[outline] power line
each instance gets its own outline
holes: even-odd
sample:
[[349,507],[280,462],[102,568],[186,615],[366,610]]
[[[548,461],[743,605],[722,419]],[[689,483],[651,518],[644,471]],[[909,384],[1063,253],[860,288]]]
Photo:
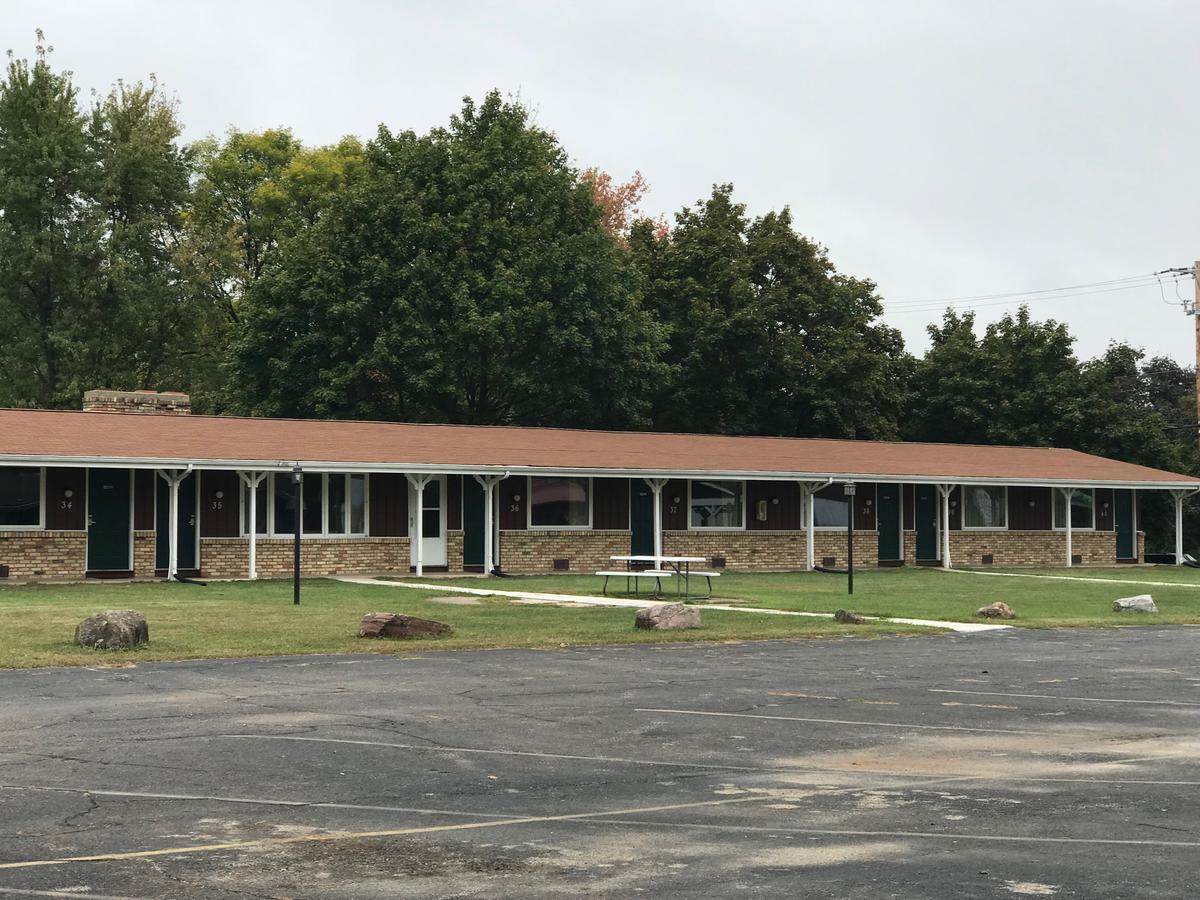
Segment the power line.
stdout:
[[1054,288],[1034,290],[1025,290],[1001,293],[980,294],[949,297],[916,299],[892,301],[892,303],[899,305],[960,302],[980,300],[987,300],[1045,294],[1107,286],[1125,282],[1144,281],[1174,270],[1163,270],[1163,272],[1142,274],[1120,278],[1094,282],[1070,285]]

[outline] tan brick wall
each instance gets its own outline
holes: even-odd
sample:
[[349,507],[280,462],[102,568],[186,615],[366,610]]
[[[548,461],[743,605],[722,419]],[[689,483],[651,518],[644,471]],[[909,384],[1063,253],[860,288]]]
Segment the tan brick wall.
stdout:
[[[305,575],[364,574],[408,571],[410,559],[409,539],[405,537],[366,538],[307,538],[302,540],[301,572]],[[248,538],[201,538],[201,573],[203,577],[224,578],[245,578],[248,570]],[[256,564],[259,577],[280,577],[290,575],[293,569],[293,540],[289,538],[259,538],[256,542]]]
[[86,533],[81,531],[0,531],[0,564],[9,566],[9,577],[14,579],[61,578],[82,577],[85,571],[87,538]]
[[153,530],[140,530],[134,532],[134,577],[155,577],[155,565],[157,533]]
[[[784,570],[804,569],[806,562],[806,534],[802,531],[751,531],[729,532],[665,531],[663,545],[665,555],[704,557],[708,566],[714,557],[725,557],[727,569]],[[814,552],[816,564],[820,565],[825,558],[833,557],[837,566],[844,567],[847,561],[847,537],[845,532],[817,530],[814,534]],[[855,565],[876,566],[878,557],[878,537],[876,531],[855,531]]]
[[450,530],[446,532],[447,542],[447,563],[449,572],[463,572],[463,542],[464,538],[462,530]]
[[568,558],[571,572],[592,572],[611,567],[610,556],[629,554],[631,535],[628,530],[561,531],[553,530],[502,530],[500,534],[500,558],[503,571],[513,573],[536,573],[553,571],[553,559]]
[[[982,556],[990,553],[994,557],[992,565],[999,566],[1057,567],[1066,565],[1066,537],[1064,531],[989,531],[951,530],[951,562],[954,567],[978,567],[983,565]],[[1080,565],[1112,566],[1116,564],[1116,541],[1115,532],[1074,531],[1072,535],[1072,553],[1082,558]],[[915,564],[915,532],[908,530],[905,534],[905,559],[908,564]],[[1144,561],[1144,533],[1138,532],[1138,560]]]

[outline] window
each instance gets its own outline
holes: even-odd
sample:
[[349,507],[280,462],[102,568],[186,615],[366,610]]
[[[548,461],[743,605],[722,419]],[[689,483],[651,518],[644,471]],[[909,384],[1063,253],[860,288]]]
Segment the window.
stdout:
[[530,481],[529,524],[533,527],[564,528],[590,528],[590,479],[586,477],[543,477],[531,476]]
[[295,534],[295,520],[294,487],[291,474],[278,473],[271,476],[273,484],[273,534]]
[[743,527],[743,506],[744,484],[739,481],[692,481],[690,485],[689,512],[689,526],[696,529],[709,528],[727,528],[735,529]]
[[346,476],[333,474],[326,476],[327,482],[327,500],[326,511],[327,533],[333,535],[344,534],[347,526],[346,517]]
[[849,511],[850,507],[849,498],[844,495],[845,487],[841,485],[831,485],[814,494],[812,498],[814,528],[834,528],[847,529],[849,522]]
[[[1090,489],[1073,489],[1071,500],[1071,529],[1092,529],[1094,525],[1094,491]],[[1053,527],[1057,529],[1066,529],[1065,499],[1063,492],[1058,489],[1053,489],[1054,496],[1053,517]]]
[[962,486],[962,501],[963,527],[967,529],[1003,529],[1007,528],[1006,509],[1006,488],[1002,486]]
[[38,468],[7,468],[0,468],[0,528],[38,528],[42,526],[42,470]]
[[349,488],[349,532],[357,535],[366,534],[366,505],[367,499],[366,476],[362,474],[353,474],[348,476]]

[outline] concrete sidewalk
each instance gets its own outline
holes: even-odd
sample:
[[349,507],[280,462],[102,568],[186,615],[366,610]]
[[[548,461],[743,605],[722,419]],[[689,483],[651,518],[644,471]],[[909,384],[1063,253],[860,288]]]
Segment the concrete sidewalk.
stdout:
[[[642,600],[636,599],[504,590],[447,585],[380,580],[371,576],[330,576],[335,580],[349,583],[482,596],[502,597],[536,603],[558,604],[565,603],[618,608],[644,608],[672,601]],[[881,618],[876,621],[940,628],[961,633],[972,633],[1007,629],[1013,626],[993,623],[954,622],[905,618]],[[735,606],[704,603],[704,609],[754,614],[811,617],[833,619],[833,614]]]

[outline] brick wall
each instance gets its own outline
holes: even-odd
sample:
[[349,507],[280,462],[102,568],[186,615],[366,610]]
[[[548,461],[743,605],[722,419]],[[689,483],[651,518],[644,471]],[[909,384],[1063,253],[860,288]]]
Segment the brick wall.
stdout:
[[[537,573],[554,571],[553,560],[561,558],[569,559],[570,571],[591,572],[611,567],[610,556],[629,554],[631,536],[628,530],[557,531],[553,530],[502,530],[500,534],[501,567],[507,573]],[[458,561],[461,567],[461,550]]]
[[[955,531],[951,530],[951,562],[954,567],[977,567],[983,565],[982,556],[990,553],[993,557],[992,565],[1002,566],[1057,567],[1066,565],[1066,532],[1041,530],[1027,531]],[[1081,557],[1081,565],[1116,565],[1116,532],[1090,531],[1073,531],[1072,536],[1072,554]],[[905,560],[910,565],[915,563],[915,532],[909,531],[905,533]],[[1138,532],[1138,560],[1144,560],[1144,533]]]
[[134,532],[134,554],[133,569],[135,577],[144,578],[154,577],[155,573],[157,534],[155,530],[140,530]]
[[449,572],[463,572],[463,542],[464,538],[462,530],[448,530],[446,534],[447,542],[447,563]]
[[[369,574],[388,572],[407,572],[409,567],[409,539],[403,537],[367,538],[307,538],[302,540],[302,575]],[[246,578],[248,570],[248,538],[207,538],[201,537],[201,573],[203,577],[224,578]],[[260,577],[280,577],[290,575],[293,569],[293,540],[289,538],[259,538],[256,542],[256,567]]]
[[[726,532],[668,531],[664,533],[663,552],[668,555],[704,557],[710,566],[714,557],[724,557],[728,568],[734,569],[783,570],[803,569],[806,563],[806,533],[802,531],[760,531]],[[833,557],[835,566],[844,567],[847,561],[846,532],[817,530],[814,534],[815,561],[819,566],[825,558]],[[855,565],[876,566],[878,557],[878,539],[876,531],[855,531]]]
[[74,578],[83,576],[86,563],[87,533],[80,531],[0,531],[0,563],[9,567],[9,577],[15,579],[60,578]]

